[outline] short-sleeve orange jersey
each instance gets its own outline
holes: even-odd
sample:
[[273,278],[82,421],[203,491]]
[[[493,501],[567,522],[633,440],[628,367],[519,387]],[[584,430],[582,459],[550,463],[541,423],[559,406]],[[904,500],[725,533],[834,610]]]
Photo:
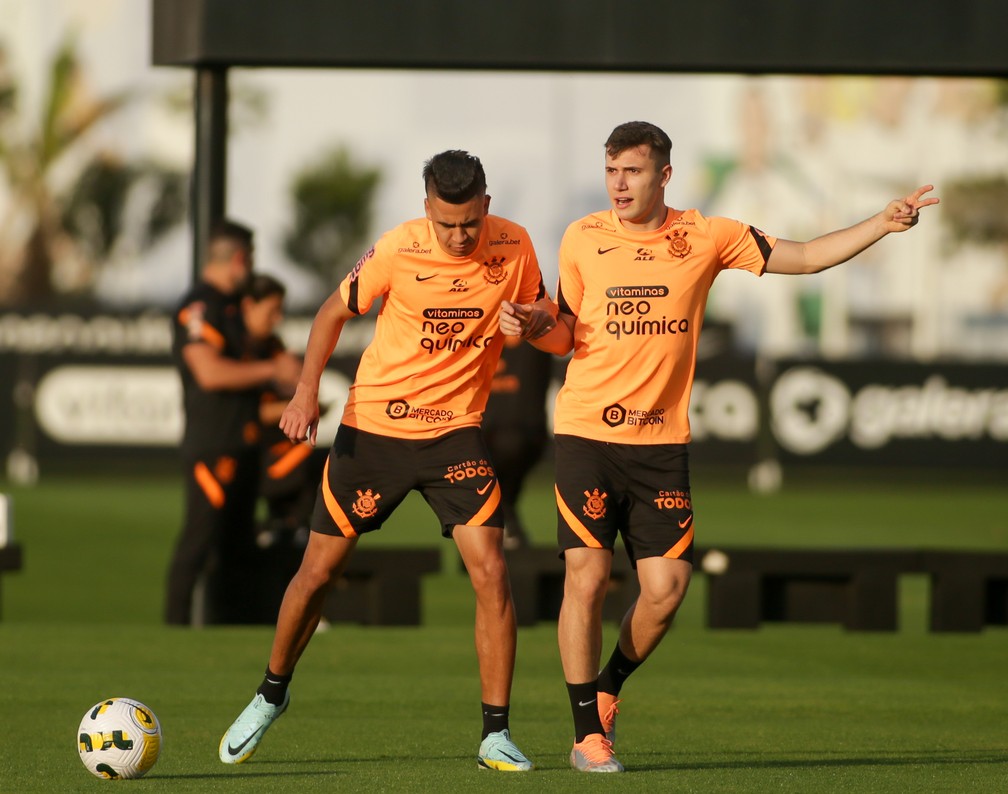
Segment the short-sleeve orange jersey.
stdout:
[[341,283],[339,293],[351,311],[364,315],[378,298],[382,300],[373,340],[363,352],[341,421],[364,431],[401,438],[435,437],[460,427],[479,426],[503,345],[497,317],[502,300],[530,303],[546,295],[534,247],[525,228],[492,214],[486,218],[477,249],[468,257],[454,257],[442,251],[428,219],[411,220],[384,234]]
[[638,232],[626,229],[611,210],[590,215],[568,226],[560,246],[558,300],[561,312],[575,316],[573,355],[556,401],[555,432],[617,443],[644,444],[686,443],[690,440],[688,408],[695,367],[697,346],[708,294],[715,277],[724,268],[739,268],[762,276],[776,239],[738,221],[717,217],[706,218],[697,210],[669,211],[665,222],[658,230]]

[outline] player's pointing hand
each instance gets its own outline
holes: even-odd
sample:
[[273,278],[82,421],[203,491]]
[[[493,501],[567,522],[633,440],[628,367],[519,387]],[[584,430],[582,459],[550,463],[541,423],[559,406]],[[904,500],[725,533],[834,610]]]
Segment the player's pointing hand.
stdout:
[[905,198],[893,200],[887,207],[884,213],[888,231],[895,232],[904,231],[916,225],[919,219],[919,210],[924,207],[939,203],[939,198],[935,197],[922,198],[923,194],[934,190],[934,185],[923,185]]

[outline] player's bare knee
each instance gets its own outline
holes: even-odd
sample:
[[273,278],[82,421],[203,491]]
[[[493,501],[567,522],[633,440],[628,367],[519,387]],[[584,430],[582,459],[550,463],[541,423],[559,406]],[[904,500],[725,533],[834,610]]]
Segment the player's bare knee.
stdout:
[[594,572],[587,571],[573,572],[568,570],[564,584],[564,599],[575,599],[578,603],[589,604],[599,603],[604,600],[608,587],[608,576],[601,576]]
[[475,561],[467,562],[467,569],[473,588],[480,592],[490,590],[496,591],[509,592],[509,577],[506,563],[502,555],[486,555]]
[[292,580],[291,584],[308,593],[314,593],[330,589],[335,583],[339,577],[338,571],[332,567],[311,562],[305,559]]

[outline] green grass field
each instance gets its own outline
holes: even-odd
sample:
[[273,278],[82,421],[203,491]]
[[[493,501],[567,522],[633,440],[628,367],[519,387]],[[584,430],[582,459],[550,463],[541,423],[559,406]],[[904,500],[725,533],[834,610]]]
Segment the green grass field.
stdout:
[[[704,627],[705,580],[698,574],[670,636],[624,688],[618,750],[630,773],[598,779],[569,771],[570,718],[551,624],[521,628],[511,723],[517,742],[538,764],[531,776],[509,776],[476,770],[480,702],[472,640],[470,590],[424,503],[410,499],[384,530],[364,543],[442,546],[446,573],[425,578],[421,628],[379,628],[340,624],[315,638],[296,674],[291,708],[248,764],[226,768],[215,757],[220,734],[247,701],[261,677],[273,631],[268,627],[173,629],[159,625],[165,564],[180,518],[180,482],[169,478],[49,478],[36,488],[3,487],[12,496],[16,538],[24,547],[25,569],[0,579],[0,747],[0,792],[77,792],[113,785],[90,777],[76,757],[76,728],[86,708],[116,694],[141,699],[159,716],[166,734],[161,758],[146,779],[126,784],[147,791],[435,791],[575,790],[729,792],[1002,792],[1008,788],[1008,628],[994,627],[975,635],[934,634],[927,631],[927,583],[917,576],[901,582],[901,629],[892,633],[858,633],[827,625],[765,625],[757,631],[712,631]],[[814,473],[790,479],[781,493],[759,497],[746,492],[741,480],[700,471],[693,478],[699,545],[882,546],[1008,550],[1008,491],[998,482],[879,476],[854,479]],[[535,482],[522,502],[538,543],[551,544],[553,512],[547,480]],[[615,639],[615,626],[606,624],[606,653]]]

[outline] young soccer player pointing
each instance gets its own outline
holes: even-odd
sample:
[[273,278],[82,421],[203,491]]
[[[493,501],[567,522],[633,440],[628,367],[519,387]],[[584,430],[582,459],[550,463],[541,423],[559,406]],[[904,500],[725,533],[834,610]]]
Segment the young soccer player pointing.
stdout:
[[[617,706],[624,681],[658,646],[686,592],[691,573],[695,525],[688,470],[688,406],[704,309],[713,280],[724,268],[746,270],[754,274],[811,274],[843,263],[891,233],[907,231],[918,222],[920,208],[938,203],[929,184],[889,203],[881,212],[859,223],[803,243],[772,237],[745,223],[666,206],[664,192],[672,176],[669,136],[651,123],[630,121],[615,128],[605,144],[604,176],[611,207],[573,222],[563,237],[559,253],[558,322],[553,331],[531,342],[538,348],[562,355],[574,350],[555,407],[556,483],[559,546],[566,565],[564,596],[558,623],[559,648],[576,730],[570,765],[584,772],[623,772],[613,751]],[[601,672],[601,615],[617,533],[621,534],[640,583],[640,596],[623,618],[617,644]],[[504,303],[499,324],[504,334],[523,335],[536,314],[534,307]]]

